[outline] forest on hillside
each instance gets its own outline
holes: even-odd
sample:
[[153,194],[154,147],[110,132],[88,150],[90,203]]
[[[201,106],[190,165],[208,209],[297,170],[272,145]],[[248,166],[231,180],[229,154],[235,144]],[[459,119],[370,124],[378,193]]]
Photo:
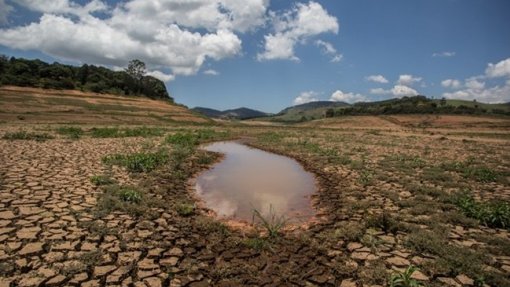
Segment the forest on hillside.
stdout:
[[75,66],[61,64],[57,62],[50,64],[37,59],[32,60],[12,57],[10,58],[4,55],[0,55],[0,85],[9,85],[29,87],[35,87],[47,89],[73,89],[98,93],[106,93],[122,95],[144,96],[155,99],[164,99],[174,101],[169,95],[163,82],[151,76],[145,75],[145,64],[138,60],[131,61],[127,69],[123,71],[114,71],[104,67],[85,64],[79,67]]

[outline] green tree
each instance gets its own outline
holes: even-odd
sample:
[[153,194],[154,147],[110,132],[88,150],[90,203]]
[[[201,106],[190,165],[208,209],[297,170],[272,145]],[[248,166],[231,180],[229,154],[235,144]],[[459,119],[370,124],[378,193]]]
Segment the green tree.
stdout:
[[145,63],[137,59],[134,59],[129,62],[128,66],[125,71],[133,78],[137,81],[141,81],[146,72],[146,67]]

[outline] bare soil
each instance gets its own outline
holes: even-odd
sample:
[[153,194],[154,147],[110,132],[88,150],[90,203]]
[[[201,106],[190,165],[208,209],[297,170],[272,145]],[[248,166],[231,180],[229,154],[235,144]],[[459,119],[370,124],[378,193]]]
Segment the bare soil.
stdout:
[[[250,138],[250,145],[297,159],[308,170],[317,176],[319,190],[313,197],[320,220],[307,228],[285,231],[270,239],[261,226],[251,230],[231,228],[210,216],[208,210],[197,206],[187,184],[189,178],[211,165],[214,161],[201,161],[201,153],[195,153],[178,166],[166,164],[149,173],[132,173],[124,168],[104,164],[101,158],[113,154],[127,154],[167,147],[171,155],[177,147],[166,144],[164,137],[92,138],[88,133],[74,141],[56,133],[60,122],[86,122],[85,131],[96,125],[117,123],[114,116],[59,112],[60,106],[42,103],[56,94],[30,92],[37,112],[34,117],[23,107],[9,100],[21,98],[24,92],[1,89],[0,137],[21,127],[26,131],[52,134],[55,138],[44,141],[0,139],[0,286],[343,286],[387,286],[391,276],[414,264],[420,269],[411,276],[427,286],[510,286],[510,229],[488,227],[465,215],[450,199],[459,192],[469,192],[479,201],[510,202],[510,142],[507,118],[442,117],[433,121],[433,126],[409,127],[428,117],[358,117],[322,120],[298,126],[183,125],[178,122],[158,122],[168,135],[183,130],[211,129],[230,132],[232,138]],[[133,186],[153,201],[136,212],[118,211],[103,212],[105,188],[93,184],[89,177],[108,173],[120,186]],[[163,114],[195,116],[178,107],[143,99]],[[463,165],[490,171],[491,178],[471,176],[450,168]],[[144,112],[140,112],[140,123],[158,124]],[[119,119],[139,118],[122,114]],[[189,214],[184,208],[190,205],[194,208]],[[90,100],[96,102],[104,100],[98,97]],[[23,121],[17,115],[26,115]]]

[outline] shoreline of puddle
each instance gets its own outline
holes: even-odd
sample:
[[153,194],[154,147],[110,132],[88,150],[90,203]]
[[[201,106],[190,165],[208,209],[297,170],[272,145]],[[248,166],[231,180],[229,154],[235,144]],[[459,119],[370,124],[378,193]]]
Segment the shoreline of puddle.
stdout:
[[[307,229],[312,225],[322,221],[324,217],[322,210],[318,209],[318,192],[320,191],[319,180],[315,174],[305,169],[305,166],[296,159],[288,156],[264,150],[260,148],[250,145],[250,140],[244,139],[233,140],[212,142],[200,145],[198,149],[222,155],[206,169],[196,174],[188,180],[188,190],[192,196],[198,209],[202,210],[206,215],[227,225],[236,229],[247,230],[253,229],[259,221],[253,221],[253,216],[241,218],[235,217],[227,217],[220,214],[213,208],[210,205],[197,188],[200,179],[206,174],[210,173],[227,160],[230,152],[213,151],[206,149],[212,145],[225,144],[231,144],[239,146],[247,150],[265,154],[271,157],[283,159],[291,163],[299,169],[301,173],[307,175],[312,188],[307,193],[307,197],[300,200],[306,204],[304,206],[308,213],[299,220],[291,216],[284,215],[288,221],[283,230],[290,231],[298,229]],[[250,213],[253,214],[253,209],[250,209]]]

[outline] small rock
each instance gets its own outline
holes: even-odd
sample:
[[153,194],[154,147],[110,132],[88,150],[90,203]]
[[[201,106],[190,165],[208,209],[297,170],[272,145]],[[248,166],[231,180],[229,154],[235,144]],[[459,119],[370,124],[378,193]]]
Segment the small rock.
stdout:
[[149,287],[158,287],[162,286],[162,284],[160,278],[156,277],[148,277],[150,278],[146,278],[142,281]]
[[411,276],[411,278],[422,281],[429,281],[429,279],[425,274],[424,275],[421,271],[417,270],[416,271],[415,270]]
[[116,266],[112,265],[108,265],[104,266],[98,266],[94,267],[94,277],[100,277],[105,275],[111,272],[117,268]]
[[438,280],[443,283],[444,283],[449,286],[459,287],[463,287],[458,283],[454,280],[455,279],[444,277],[439,277]]
[[356,287],[356,283],[352,280],[354,279],[346,279],[341,282],[340,287]]
[[46,284],[48,286],[57,286],[62,284],[66,279],[66,277],[62,275],[58,275],[52,278],[44,284]]
[[395,256],[387,259],[386,260],[387,262],[395,266],[401,267],[404,266],[409,266],[410,264],[409,260],[406,259],[401,257]]
[[363,245],[359,243],[355,242],[351,242],[347,245],[347,249],[352,252],[352,251],[363,247]]
[[463,274],[461,274],[456,277],[456,278],[460,283],[464,285],[468,285],[470,286],[474,285],[474,280],[473,280],[465,275]]
[[166,266],[176,266],[176,265],[178,262],[179,258],[177,257],[171,257],[167,258],[164,258],[160,260],[160,264]]
[[29,243],[24,246],[19,252],[18,254],[22,256],[36,254],[43,251],[43,243],[38,242],[36,243]]

